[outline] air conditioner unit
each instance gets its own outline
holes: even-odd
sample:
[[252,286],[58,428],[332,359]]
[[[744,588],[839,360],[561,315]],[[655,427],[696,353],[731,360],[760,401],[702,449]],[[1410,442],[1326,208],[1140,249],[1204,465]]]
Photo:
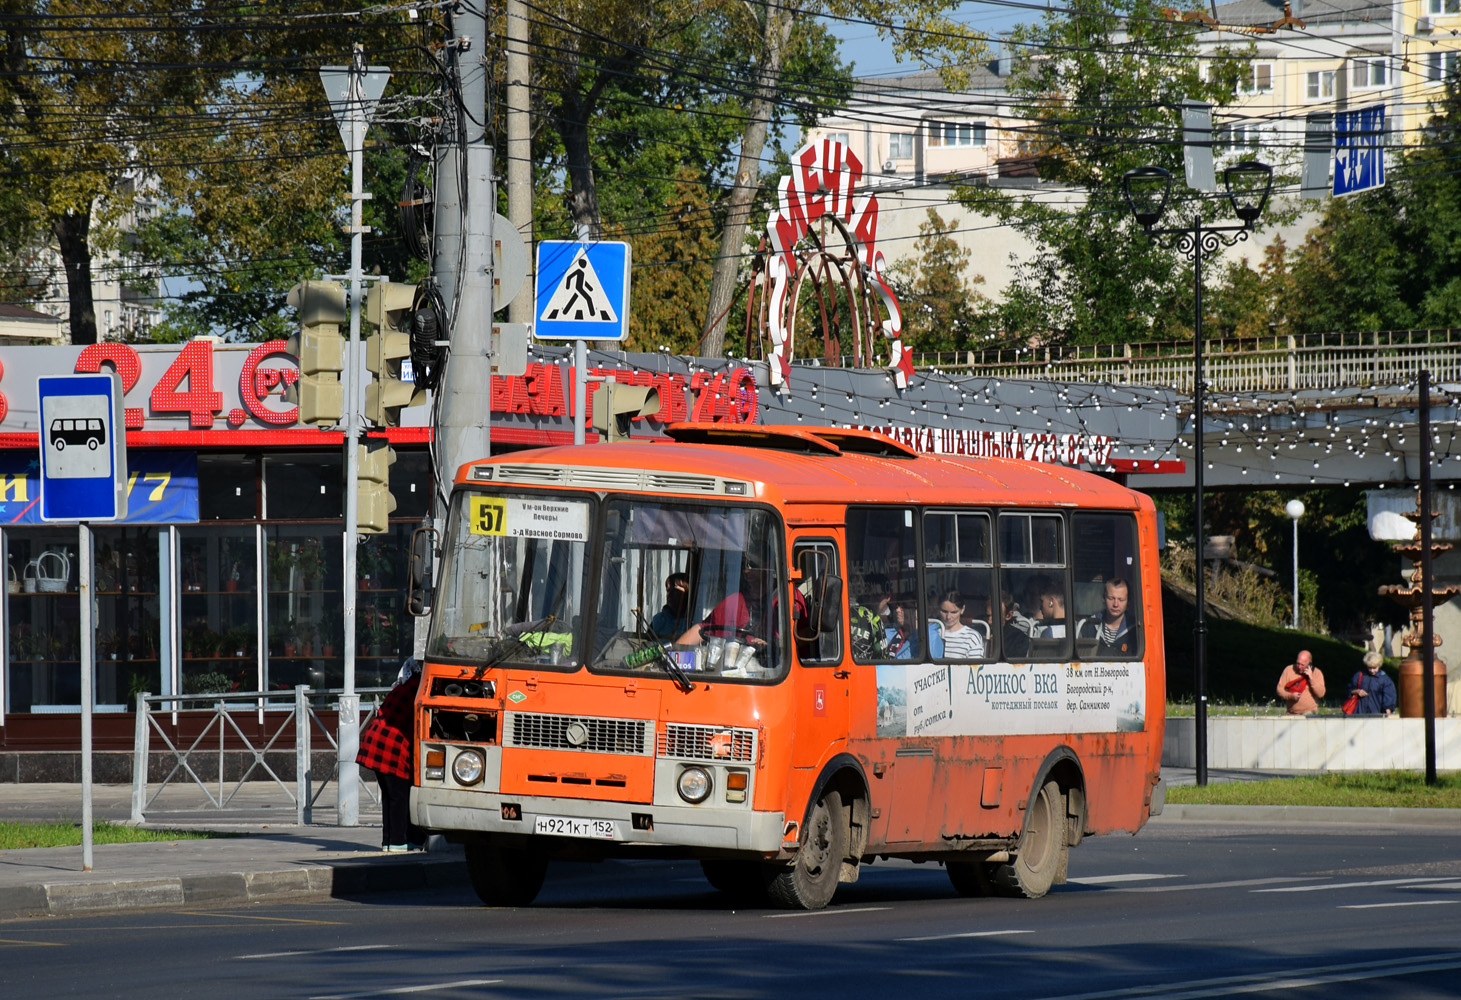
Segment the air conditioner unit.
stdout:
[[883,169],[885,173],[894,173],[896,170],[896,162],[892,159],[884,160]]
[[1416,19],[1415,26],[1415,31],[1417,34],[1426,33],[1430,33],[1433,29],[1432,17],[1422,16]]

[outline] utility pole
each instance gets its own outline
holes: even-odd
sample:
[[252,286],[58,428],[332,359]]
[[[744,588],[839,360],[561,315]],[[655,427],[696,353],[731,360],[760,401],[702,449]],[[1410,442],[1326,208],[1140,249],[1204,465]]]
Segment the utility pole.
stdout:
[[449,71],[457,78],[458,103],[452,110],[452,133],[440,148],[437,176],[434,273],[448,311],[446,330],[450,344],[441,379],[439,413],[435,428],[438,491],[445,497],[461,463],[490,455],[491,335],[494,299],[492,246],[495,209],[493,149],[488,140],[487,100],[488,36],[485,7],[465,5],[454,11],[447,7]]
[[[506,0],[506,20],[507,216],[529,249],[533,246],[533,197],[531,165],[529,24],[527,6],[524,0]],[[510,322],[528,324],[532,322],[534,304],[533,295],[517,295],[509,305],[508,318]],[[535,288],[534,256],[530,251],[526,289]]]

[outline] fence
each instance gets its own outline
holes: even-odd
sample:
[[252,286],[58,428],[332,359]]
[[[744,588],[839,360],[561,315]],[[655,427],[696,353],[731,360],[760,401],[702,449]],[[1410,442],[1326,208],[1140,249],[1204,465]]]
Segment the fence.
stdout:
[[[1269,392],[1396,385],[1414,381],[1420,368],[1430,369],[1434,382],[1461,381],[1461,330],[1445,329],[1347,333],[1329,333],[1204,340],[1204,378],[1210,389],[1223,392]],[[1152,343],[1081,345],[964,352],[912,353],[915,368],[1005,379],[1083,381],[1170,387],[1187,394],[1192,391],[1194,346],[1190,340]]]
[[[131,820],[138,823],[163,790],[175,780],[190,780],[204,792],[211,809],[226,810],[246,781],[260,769],[295,807],[296,822],[306,824],[312,821],[312,810],[321,793],[338,774],[338,741],[318,714],[311,700],[312,694],[336,705],[341,689],[314,691],[302,684],[291,692],[239,692],[186,695],[139,695],[135,726]],[[182,737],[175,742],[156,716],[171,715],[174,725],[184,712],[195,716],[202,711],[211,713],[198,735],[182,750]],[[149,767],[153,734],[160,738],[172,758],[171,768],[149,796]],[[312,734],[318,728],[329,748],[330,775],[313,791]],[[294,780],[292,789],[266,757],[293,749],[294,757]],[[358,713],[359,726],[364,728],[388,688],[358,689],[359,696],[371,699],[371,710]],[[237,722],[238,716],[256,711],[261,729],[259,746]],[[249,764],[234,778],[225,777],[226,754],[243,753]],[[206,780],[201,772],[216,772],[216,789]],[[361,784],[374,797],[369,784]]]

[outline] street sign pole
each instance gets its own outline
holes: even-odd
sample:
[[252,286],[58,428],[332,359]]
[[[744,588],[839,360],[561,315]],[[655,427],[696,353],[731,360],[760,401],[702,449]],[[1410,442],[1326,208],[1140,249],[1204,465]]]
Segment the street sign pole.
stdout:
[[[78,581],[80,612],[81,656],[81,736],[83,871],[93,871],[93,681],[95,665],[94,648],[95,627],[91,573],[93,549],[93,539],[90,525],[82,521],[78,527],[79,556]],[[144,762],[135,766],[146,766]]]

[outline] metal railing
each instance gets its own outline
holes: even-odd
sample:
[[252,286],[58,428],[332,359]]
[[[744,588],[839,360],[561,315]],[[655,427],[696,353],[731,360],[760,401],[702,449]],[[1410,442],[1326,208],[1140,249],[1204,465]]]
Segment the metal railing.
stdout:
[[[338,740],[319,715],[310,697],[323,697],[331,704],[343,691],[337,689],[314,691],[302,684],[289,692],[238,692],[183,695],[153,695],[146,693],[138,696],[135,724],[131,820],[141,823],[146,812],[170,783],[190,781],[203,791],[210,809],[225,810],[255,772],[262,771],[294,806],[297,824],[309,824],[320,795],[338,775]],[[167,732],[156,716],[188,714],[195,716],[204,711],[211,712],[202,729],[185,748]],[[149,767],[154,733],[172,756],[173,765],[149,796]],[[328,777],[313,789],[313,733],[316,728],[324,737],[332,763]],[[270,765],[266,755],[294,750],[295,768],[293,787]],[[357,689],[359,696],[371,698],[370,710],[359,713],[359,727],[365,727],[388,688]],[[241,754],[250,762],[235,779],[226,777],[226,762],[229,754]],[[257,743],[238,723],[239,716],[256,711],[260,727]],[[362,785],[374,799],[372,785]]]
[[[1325,333],[1204,340],[1204,375],[1210,389],[1227,392],[1269,392],[1396,385],[1414,381],[1422,368],[1430,370],[1435,381],[1461,381],[1461,330],[1448,328],[1357,333]],[[1092,382],[1169,387],[1186,394],[1192,391],[1193,343],[1189,341],[1085,345],[911,354],[915,367],[961,374],[1011,379]]]

